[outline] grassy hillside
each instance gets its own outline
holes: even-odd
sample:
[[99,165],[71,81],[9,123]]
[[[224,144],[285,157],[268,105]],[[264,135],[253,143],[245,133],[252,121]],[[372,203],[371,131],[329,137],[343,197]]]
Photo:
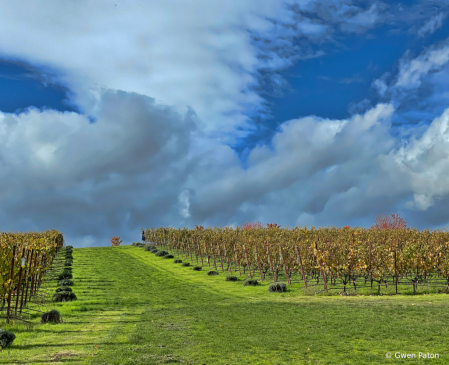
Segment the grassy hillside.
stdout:
[[[449,315],[449,295],[346,297],[304,296],[296,289],[283,293],[268,293],[268,283],[257,287],[244,287],[241,282],[225,282],[225,274],[207,277],[206,270],[198,272],[169,260],[157,257],[136,246],[75,249],[73,271],[75,284],[72,288],[78,298],[77,302],[52,304],[49,308],[57,308],[64,317],[64,324],[39,324],[28,330],[23,325],[1,326],[16,333],[17,337],[11,349],[0,351],[0,364],[165,364],[169,363],[218,365],[259,364],[359,364],[406,363],[411,360],[394,358],[394,352],[409,353],[439,353],[440,359],[429,360],[435,364],[449,363],[449,330],[446,325]],[[44,283],[48,287],[56,287],[56,281]],[[386,359],[386,352],[392,352],[393,359]]]

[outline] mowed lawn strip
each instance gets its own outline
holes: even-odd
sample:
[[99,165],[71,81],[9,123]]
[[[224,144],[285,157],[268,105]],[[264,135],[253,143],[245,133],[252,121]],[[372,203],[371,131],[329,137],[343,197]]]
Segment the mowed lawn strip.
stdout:
[[[441,358],[431,362],[436,364],[449,362],[448,330],[446,325],[449,315],[449,295],[400,296],[396,297],[339,297],[303,296],[295,286],[286,293],[268,293],[267,283],[259,287],[244,287],[241,282],[225,282],[226,272],[216,276],[207,276],[208,267],[198,272],[147,252],[140,248],[128,246],[74,249],[73,273],[75,284],[72,288],[79,300],[71,303],[54,303],[49,307],[58,309],[66,322],[56,325],[38,325],[28,331],[22,326],[2,327],[14,331],[18,337],[11,349],[0,352],[0,363],[41,364],[161,364],[168,363],[217,365],[224,364],[359,364],[405,363],[411,360],[394,359],[395,352],[408,353],[426,352],[439,354]],[[393,353],[392,360],[385,357],[386,351]],[[57,288],[56,281],[44,284]]]
[[[225,282],[225,272],[217,276],[207,276],[208,266],[199,272],[173,263],[173,259],[164,259],[134,247],[120,247],[122,251],[152,268],[141,273],[147,276],[147,309],[129,339],[131,345],[122,351],[103,353],[96,360],[98,364],[149,364],[172,363],[197,364],[303,364],[312,363],[323,364],[400,363],[411,360],[386,359],[386,352],[416,353],[421,352],[439,353],[441,360],[433,360],[434,364],[448,362],[448,346],[442,339],[448,338],[449,330],[444,326],[449,314],[449,298],[445,295],[434,295],[391,297],[334,297],[304,296],[297,290],[281,294],[267,292],[268,283],[258,287],[244,287],[241,282]],[[146,292],[137,288],[135,292]]]

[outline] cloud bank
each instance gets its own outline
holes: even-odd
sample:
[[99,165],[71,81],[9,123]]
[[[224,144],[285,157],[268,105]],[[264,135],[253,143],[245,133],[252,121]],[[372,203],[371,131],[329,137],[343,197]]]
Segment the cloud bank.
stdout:
[[[373,2],[360,7],[347,0],[327,2],[299,1],[247,1],[239,3],[192,1],[174,4],[169,2],[83,1],[64,3],[54,0],[44,9],[33,1],[16,2],[8,1],[0,4],[0,31],[11,36],[0,38],[0,53],[3,59],[24,61],[39,68],[47,82],[62,84],[70,90],[67,101],[80,109],[81,113],[30,109],[17,113],[0,113],[0,202],[2,230],[60,229],[73,246],[109,245],[111,236],[121,236],[125,244],[138,240],[141,228],[163,226],[240,225],[247,221],[275,222],[284,226],[372,225],[377,214],[400,212],[410,225],[420,228],[445,224],[449,214],[443,207],[447,199],[448,111],[440,108],[449,95],[442,83],[448,58],[447,41],[425,50],[417,57],[407,54],[401,59],[398,72],[372,81],[382,100],[371,108],[365,100],[363,112],[354,107],[352,117],[342,120],[324,119],[317,115],[284,121],[268,144],[260,144],[248,153],[248,168],[244,170],[232,145],[257,130],[254,118],[269,114],[265,94],[281,97],[290,87],[279,72],[302,60],[324,56],[320,44],[336,42],[337,35],[361,34],[387,21],[388,6],[381,2]],[[391,135],[390,129],[408,94],[430,85],[434,86],[430,97],[440,114],[422,134],[405,143]],[[341,82],[359,82],[361,78],[357,76]]]

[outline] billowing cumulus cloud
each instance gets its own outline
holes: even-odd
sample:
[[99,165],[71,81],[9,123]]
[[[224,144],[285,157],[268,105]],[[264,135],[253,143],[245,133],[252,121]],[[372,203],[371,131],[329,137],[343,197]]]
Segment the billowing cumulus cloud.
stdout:
[[[401,211],[417,226],[422,210],[430,212],[423,224],[438,222],[433,218],[448,193],[444,188],[447,173],[445,164],[447,113],[442,111],[423,135],[403,145],[389,133],[397,111],[396,89],[402,92],[421,88],[425,80],[431,81],[431,72],[443,72],[449,56],[443,43],[416,57],[404,57],[392,83],[385,77],[373,82],[384,100],[375,104],[366,99],[352,106],[352,115],[345,119],[324,119],[317,114],[283,121],[268,144],[261,143],[248,152],[246,170],[231,145],[257,130],[255,119],[269,114],[266,95],[280,98],[292,90],[281,71],[300,61],[323,57],[323,43],[336,43],[341,34],[361,34],[388,20],[383,2],[360,4],[345,0],[323,2],[286,0],[280,1],[207,2],[196,0],[185,2],[153,1],[47,1],[45,8],[31,0],[20,2],[7,1],[0,4],[0,32],[9,36],[0,38],[0,53],[3,58],[29,63],[41,71],[40,77],[48,83],[58,83],[70,90],[67,101],[80,109],[81,113],[29,109],[16,114],[0,113],[0,214],[3,230],[40,230],[54,227],[64,232],[68,242],[77,246],[108,245],[112,236],[120,236],[127,243],[138,240],[140,228],[161,226],[240,225],[247,221],[275,222],[284,225],[371,225],[377,214]],[[344,81],[349,84],[363,80],[359,74]],[[431,97],[445,96],[443,89]]]

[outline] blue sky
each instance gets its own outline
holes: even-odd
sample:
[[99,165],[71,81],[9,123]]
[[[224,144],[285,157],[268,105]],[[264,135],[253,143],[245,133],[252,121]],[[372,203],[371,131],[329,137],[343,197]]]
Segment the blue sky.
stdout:
[[284,226],[372,226],[377,215],[400,213],[410,227],[436,229],[448,226],[449,134],[448,122],[449,88],[449,30],[447,1],[390,2],[337,0],[333,1],[247,1],[242,3],[196,0],[177,3],[177,8],[165,1],[143,2],[96,0],[65,4],[49,0],[44,5],[7,1],[0,4],[0,31],[11,36],[0,41],[0,145],[1,178],[0,211],[3,231],[58,228],[74,246],[110,245],[110,237],[119,236],[127,243],[137,240],[140,228],[166,226],[178,227],[242,225],[246,222],[278,223]]

